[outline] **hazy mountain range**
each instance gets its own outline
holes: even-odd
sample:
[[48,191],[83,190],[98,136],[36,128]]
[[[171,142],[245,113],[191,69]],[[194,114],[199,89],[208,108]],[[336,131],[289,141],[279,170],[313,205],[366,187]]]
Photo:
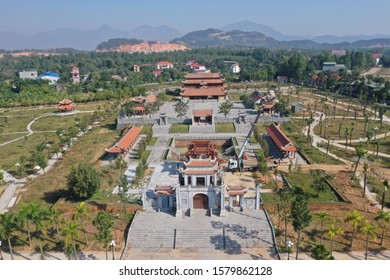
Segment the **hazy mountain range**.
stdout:
[[[149,41],[159,41],[164,42],[173,41],[183,41],[183,37],[187,38],[196,35],[196,32],[204,34],[205,30],[201,31],[195,31],[184,35],[176,29],[166,26],[162,26],[154,27],[146,25],[142,25],[130,31],[120,31],[106,25],[94,30],[81,30],[64,28],[60,28],[50,31],[44,32],[31,36],[23,36],[19,34],[8,32],[0,32],[0,49],[10,50],[33,49],[66,48],[72,48],[82,50],[94,50],[98,44],[113,38],[132,38]],[[268,26],[247,21],[242,21],[215,29],[206,29],[209,30],[218,30],[226,32],[233,35],[238,41],[240,32],[236,32],[236,30],[243,31],[246,36],[240,41],[252,41],[247,45],[254,46],[258,42],[262,42],[257,46],[264,46],[271,47],[275,46],[282,47],[286,46],[291,48],[303,46],[309,48],[311,45],[316,46],[323,43],[328,44],[338,44],[342,47],[348,43],[363,40],[368,40],[376,38],[390,38],[390,35],[377,34],[375,35],[357,35],[335,36],[331,35],[315,36],[296,36],[284,34]],[[202,43],[188,44],[194,46],[202,45]],[[207,45],[219,45],[215,42]],[[203,41],[205,38],[197,38]],[[230,44],[235,45],[236,43]]]

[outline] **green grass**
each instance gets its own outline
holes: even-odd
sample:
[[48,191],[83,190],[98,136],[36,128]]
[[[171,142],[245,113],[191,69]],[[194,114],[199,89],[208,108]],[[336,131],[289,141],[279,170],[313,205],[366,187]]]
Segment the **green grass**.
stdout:
[[285,175],[292,187],[298,187],[302,189],[308,196],[310,203],[321,203],[338,202],[339,200],[333,190],[329,186],[326,191],[322,192],[318,195],[316,191],[312,187],[315,182],[310,173],[303,173],[297,172],[299,173],[289,173]]
[[169,149],[167,149],[164,151],[163,158],[161,159],[166,160],[168,155]]
[[16,139],[24,136],[27,135],[27,131],[26,133],[19,133],[3,135],[0,135],[0,144]]
[[216,132],[219,133],[235,133],[235,128],[233,123],[216,123]]
[[32,128],[33,131],[55,131],[55,130],[60,128],[62,129],[66,129],[76,125],[76,115],[72,115],[74,116],[51,116],[43,117],[35,121],[31,128]]
[[146,124],[148,125],[144,125],[140,133],[141,134],[145,134],[152,133],[152,125],[150,124]]
[[149,142],[148,145],[149,146],[154,146],[158,140],[158,137],[152,137]]
[[[364,132],[364,128],[365,124],[364,120],[344,119],[346,120],[338,119],[330,119],[326,119],[326,120],[322,122],[322,127],[321,136],[324,136],[326,130],[325,138],[328,139],[345,140],[345,128],[349,129],[353,128],[352,135],[352,139],[366,138],[366,133]],[[374,136],[374,127],[380,128],[380,121],[369,121],[367,130],[372,132]],[[382,130],[378,130],[377,134],[388,132],[390,129],[390,125],[386,123],[383,123]],[[318,135],[320,135],[320,131],[321,129],[319,124],[314,128],[314,132]],[[340,125],[341,124],[340,134],[338,133]]]
[[261,196],[263,200],[263,202],[265,205],[272,204],[276,204],[278,202],[278,198],[277,194],[271,193],[261,193]]
[[170,131],[171,134],[178,133],[189,133],[189,125],[187,124],[172,124]]
[[6,117],[0,117],[0,134],[4,133],[21,132],[27,132],[27,125],[35,118],[31,116],[12,116],[14,117],[10,117],[4,118]]
[[152,151],[153,150],[145,150],[142,155],[142,159],[143,157],[147,162],[147,160],[149,157]]

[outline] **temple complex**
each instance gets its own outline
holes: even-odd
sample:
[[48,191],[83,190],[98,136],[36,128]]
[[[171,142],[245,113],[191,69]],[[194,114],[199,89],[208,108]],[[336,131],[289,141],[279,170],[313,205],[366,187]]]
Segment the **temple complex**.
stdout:
[[127,131],[121,139],[110,148],[106,148],[105,151],[107,153],[112,154],[116,157],[124,155],[129,152],[136,142],[138,140],[140,132],[142,131],[142,127],[137,127],[133,126]]
[[195,74],[187,74],[185,78],[187,79],[181,83],[183,83],[181,93],[182,98],[186,100],[201,99],[206,99],[225,100],[227,92],[224,79],[222,79],[220,73],[199,73]]

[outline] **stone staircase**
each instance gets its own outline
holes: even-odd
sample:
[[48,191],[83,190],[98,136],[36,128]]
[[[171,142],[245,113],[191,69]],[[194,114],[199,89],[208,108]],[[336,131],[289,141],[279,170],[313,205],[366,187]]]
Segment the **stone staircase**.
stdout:
[[223,249],[224,245],[223,230],[219,229],[214,230],[203,231],[195,230],[178,230],[176,237],[176,248],[208,248]]
[[201,125],[194,124],[196,125],[190,125],[189,128],[189,133],[192,134],[214,134],[215,132],[215,126],[214,124],[210,125],[200,124]]
[[129,236],[128,243],[127,247],[134,248],[174,248],[174,230],[165,230],[159,229],[161,230],[131,230]]

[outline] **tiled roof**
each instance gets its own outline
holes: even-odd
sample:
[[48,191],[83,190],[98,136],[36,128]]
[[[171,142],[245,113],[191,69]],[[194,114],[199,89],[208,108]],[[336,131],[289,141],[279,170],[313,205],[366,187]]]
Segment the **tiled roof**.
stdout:
[[158,65],[173,65],[173,63],[171,62],[165,61],[161,61],[155,64]]
[[216,164],[216,162],[214,162],[209,159],[195,159],[191,158],[188,162],[184,163],[186,167],[214,167]]
[[190,175],[211,175],[216,173],[218,171],[214,169],[208,170],[210,169],[200,170],[190,170],[186,169],[188,170],[183,170],[183,174]]
[[208,88],[198,88],[200,89],[192,88],[184,88],[180,94],[184,97],[195,96],[226,96],[226,91],[224,88],[220,87],[212,87]]
[[114,146],[109,149],[105,149],[106,152],[113,153],[118,153],[126,151],[128,151],[134,143],[138,137],[142,129],[142,127],[135,127],[133,126]]
[[57,108],[61,111],[67,111],[72,110],[76,107],[75,106],[74,104],[70,104],[68,105],[61,105]]
[[145,107],[141,106],[135,106],[134,109],[136,111],[144,111],[145,109]]
[[202,80],[198,79],[189,79],[191,80],[187,80],[183,81],[184,86],[185,85],[196,84],[223,84],[224,82],[224,80],[222,79],[206,79]]
[[151,93],[149,95],[145,97],[146,102],[151,103],[153,103],[157,101],[157,98],[155,94]]
[[280,127],[273,124],[266,126],[267,135],[268,134],[277,146],[280,150],[281,149],[290,144],[290,145],[294,146],[294,144],[284,133],[280,128]]
[[193,110],[193,113],[194,117],[209,117],[213,115],[213,110],[209,110],[205,109],[204,110],[198,109],[200,110]]
[[201,80],[208,79],[221,79],[221,74],[219,73],[201,73],[197,74],[188,74],[186,75],[186,79],[203,79]]
[[64,99],[58,103],[61,105],[67,105],[72,104],[72,101],[67,99]]

